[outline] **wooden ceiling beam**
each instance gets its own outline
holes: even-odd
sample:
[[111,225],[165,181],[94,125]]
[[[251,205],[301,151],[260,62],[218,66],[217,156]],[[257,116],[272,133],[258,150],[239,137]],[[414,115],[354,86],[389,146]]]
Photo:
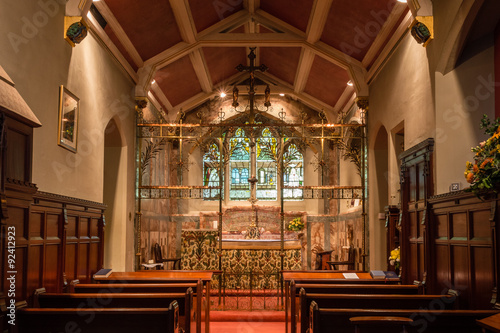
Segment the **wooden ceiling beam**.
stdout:
[[212,80],[208,68],[203,55],[201,49],[197,49],[192,52],[189,55],[192,64],[195,72],[200,83],[202,90],[207,93],[213,91]]
[[207,35],[229,31],[238,27],[246,23],[251,19],[251,15],[245,10],[241,10],[229,16],[213,25],[198,33],[198,39],[202,38]]
[[322,34],[328,17],[333,0],[315,0],[313,4],[308,24],[306,31],[306,41],[310,43],[314,43],[320,40]]
[[398,22],[402,14],[403,14],[407,7],[404,3],[397,2],[386,20],[380,29],[376,37],[363,59],[362,62],[363,67],[367,68],[373,62],[375,57],[383,46],[387,39],[389,38],[392,31]]
[[296,74],[294,82],[294,91],[297,93],[301,93],[304,89],[306,85],[309,75],[315,56],[315,55],[310,49],[306,48],[302,48],[300,57]]
[[130,40],[125,32],[114,15],[104,1],[95,1],[94,4],[100,13],[105,19],[115,34],[118,39],[132,59],[137,67],[143,67],[143,61],[137,50],[133,44]]
[[[403,20],[400,24],[395,32],[387,43],[382,51],[375,61],[366,75],[366,80],[369,84],[374,78],[383,66],[388,58],[393,52],[399,43],[402,37],[409,31],[409,27],[413,19],[411,12],[408,12]],[[359,94],[362,96],[367,96],[363,95]]]
[[170,4],[180,32],[181,36],[185,42],[190,43],[196,43],[196,29],[189,5],[187,0],[169,0]]
[[170,114],[173,109],[173,106],[160,88],[158,84],[152,84],[150,87],[151,91],[153,91],[156,96],[161,104],[166,108],[168,114],[169,113]]

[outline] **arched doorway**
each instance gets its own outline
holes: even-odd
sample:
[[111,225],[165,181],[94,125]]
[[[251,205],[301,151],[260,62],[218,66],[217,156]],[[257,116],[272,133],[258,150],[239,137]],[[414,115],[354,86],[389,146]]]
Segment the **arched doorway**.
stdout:
[[128,219],[126,205],[127,200],[126,193],[126,187],[127,181],[126,177],[127,171],[126,149],[125,142],[118,125],[115,119],[111,119],[106,127],[104,135],[104,169],[103,192],[103,200],[107,207],[105,215],[106,219],[104,261],[104,267],[112,269],[116,271],[125,271],[126,255],[126,223]]
[[386,269],[387,265],[386,250],[386,237],[384,208],[389,204],[389,197],[388,184],[389,180],[388,163],[388,134],[384,126],[381,126],[378,131],[375,137],[372,151],[373,155],[372,162],[373,169],[371,174],[373,179],[370,183],[372,202],[370,217],[371,224],[370,229],[371,236],[370,249],[370,253],[372,257],[371,263],[375,266],[370,269]]

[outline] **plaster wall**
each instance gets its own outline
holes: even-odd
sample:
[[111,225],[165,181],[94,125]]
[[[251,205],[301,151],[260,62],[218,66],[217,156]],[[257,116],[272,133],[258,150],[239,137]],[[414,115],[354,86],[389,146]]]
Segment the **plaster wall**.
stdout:
[[[64,21],[64,7],[54,0],[40,1],[1,1],[0,6],[0,51],[0,60],[4,68],[14,81],[18,90],[41,122],[42,127],[34,131],[33,182],[37,184],[40,190],[99,202],[103,200],[103,178],[104,130],[111,117],[119,116],[124,130],[128,135],[126,144],[133,147],[134,139],[134,105],[132,97],[133,82],[91,33],[79,44],[73,48],[63,39]],[[78,126],[78,152],[75,154],[57,145],[59,89],[62,84],[80,99],[80,120]],[[133,163],[132,157],[128,163]]]
[[[387,264],[385,249],[380,243],[385,241],[385,235],[378,216],[381,212],[377,189],[380,179],[377,175],[375,142],[377,134],[383,125],[387,134],[387,141],[393,145],[393,139],[390,133],[402,123],[409,125],[404,128],[404,147],[409,148],[429,137],[434,137],[435,121],[432,85],[432,78],[430,72],[426,49],[416,43],[409,33],[402,40],[392,56],[374,80],[370,85],[370,108],[367,115],[368,147],[368,180],[368,217],[369,255],[370,269],[385,269]],[[394,154],[391,150],[386,180],[388,184],[388,197],[399,197],[399,175],[397,161]]]
[[479,126],[484,113],[493,121],[495,115],[494,80],[494,57],[493,36],[490,36],[478,42],[475,46],[477,53],[469,54],[466,49],[463,55],[466,59],[453,70],[445,75],[436,72],[436,127],[435,146],[436,194],[449,192],[451,183],[459,183],[461,189],[469,186],[464,177],[465,164],[467,160],[472,161],[474,154],[469,150],[487,138]]
[[[127,153],[120,160],[121,167],[125,170],[121,191],[126,194],[118,201],[114,201],[114,209],[121,211],[126,218],[119,221],[126,227],[126,232],[120,232],[120,242],[130,244],[126,251],[127,263],[125,269],[132,269],[133,257],[133,215],[135,210],[134,191],[135,176],[134,171],[135,124],[133,94],[134,83],[112,56],[90,32],[82,42],[73,48],[63,38],[65,8],[62,0],[18,1],[0,1],[0,63],[13,80],[19,92],[41,122],[43,127],[34,130],[33,165],[32,181],[38,186],[39,190],[82,199],[105,203],[103,194],[104,180],[104,131],[110,119],[115,118],[124,139]],[[77,153],[71,152],[57,145],[59,89],[62,84],[80,99]]]

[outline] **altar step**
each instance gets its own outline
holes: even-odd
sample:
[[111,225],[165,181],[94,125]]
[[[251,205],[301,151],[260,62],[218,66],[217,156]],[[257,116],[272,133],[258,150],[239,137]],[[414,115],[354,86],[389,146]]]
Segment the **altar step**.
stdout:
[[211,305],[211,309],[215,311],[226,310],[249,310],[253,311],[266,310],[272,310],[270,311],[281,310],[283,307],[282,300],[276,290],[252,290],[250,293],[250,290],[227,290],[222,295],[219,302],[219,294],[212,294],[210,299]]
[[210,313],[210,322],[221,322],[230,321],[235,322],[239,321],[248,322],[285,322],[285,315],[284,311],[238,311],[230,310],[228,311],[214,311]]

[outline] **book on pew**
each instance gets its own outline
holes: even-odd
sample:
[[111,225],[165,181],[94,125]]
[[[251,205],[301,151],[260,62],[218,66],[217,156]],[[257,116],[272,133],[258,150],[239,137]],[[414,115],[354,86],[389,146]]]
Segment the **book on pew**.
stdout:
[[356,273],[343,273],[344,278],[347,279],[359,279],[359,278]]
[[381,270],[372,270],[371,269],[370,274],[373,279],[384,279],[386,278],[386,274]]
[[100,269],[99,271],[94,274],[94,278],[97,277],[101,278],[105,278],[109,276],[112,272],[112,269]]
[[399,279],[399,276],[393,271],[384,271],[385,275],[385,278],[390,279]]

